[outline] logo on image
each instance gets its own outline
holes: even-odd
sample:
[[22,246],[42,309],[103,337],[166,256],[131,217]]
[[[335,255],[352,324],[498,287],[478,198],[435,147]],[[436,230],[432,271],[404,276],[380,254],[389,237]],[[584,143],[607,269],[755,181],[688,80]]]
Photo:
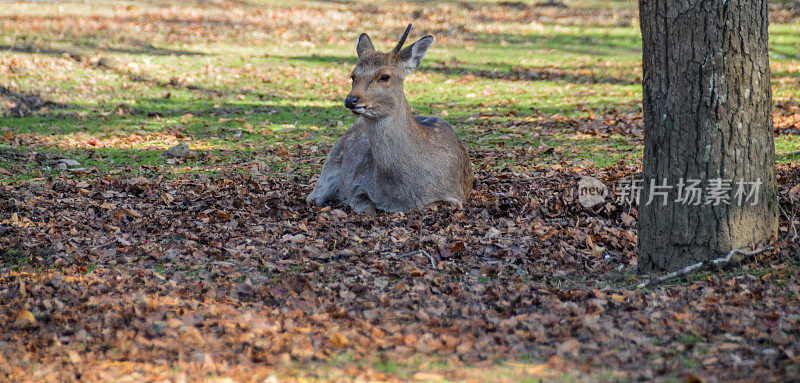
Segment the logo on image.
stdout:
[[596,178],[589,176],[583,176],[578,182],[578,198],[580,203],[583,207],[590,208],[604,202],[608,194],[608,189],[601,181]]

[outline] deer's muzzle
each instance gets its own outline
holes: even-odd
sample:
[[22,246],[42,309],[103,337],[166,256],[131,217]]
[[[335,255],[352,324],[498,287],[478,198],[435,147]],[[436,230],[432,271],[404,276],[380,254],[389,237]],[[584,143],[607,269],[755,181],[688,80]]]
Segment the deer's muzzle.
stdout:
[[357,105],[359,100],[358,97],[350,96],[349,96],[345,98],[344,104],[346,108],[352,109],[356,108]]

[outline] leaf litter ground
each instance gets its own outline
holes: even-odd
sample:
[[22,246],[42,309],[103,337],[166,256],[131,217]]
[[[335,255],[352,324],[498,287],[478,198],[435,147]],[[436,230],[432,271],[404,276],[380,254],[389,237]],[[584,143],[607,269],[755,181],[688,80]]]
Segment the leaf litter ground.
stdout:
[[[783,238],[775,251],[723,275],[696,274],[687,281],[646,290],[635,290],[636,209],[612,201],[593,210],[580,207],[574,194],[578,177],[589,173],[610,184],[634,171],[622,166],[568,171],[537,169],[524,173],[478,173],[473,197],[462,212],[439,206],[422,212],[365,217],[348,214],[343,207],[310,208],[302,198],[310,190],[307,180],[265,178],[255,174],[228,173],[210,176],[183,176],[171,181],[157,174],[132,178],[63,179],[3,186],[0,190],[0,247],[6,252],[0,292],[0,367],[6,378],[60,381],[222,376],[255,381],[274,376],[303,379],[347,377],[371,380],[414,378],[487,379],[486,375],[470,375],[495,363],[520,368],[505,381],[523,377],[581,376],[611,380],[688,376],[721,381],[745,377],[778,381],[797,377],[799,324],[797,248],[787,221],[782,221]],[[796,190],[788,190],[800,181],[800,168],[783,165],[780,170],[782,207],[797,212]],[[380,368],[388,361],[413,366],[407,375]],[[298,367],[318,364],[334,368],[324,373]],[[419,361],[439,361],[437,370]]]
[[[776,250],[716,274],[698,273],[652,289],[636,290],[636,209],[612,201],[595,209],[583,209],[574,198],[578,177],[591,174],[609,185],[639,170],[642,142],[640,44],[635,3],[566,0],[566,6],[512,2],[383,3],[379,2],[203,2],[73,3],[66,7],[16,2],[0,10],[0,253],[0,381],[268,381],[285,380],[496,381],[583,380],[800,381],[797,232],[800,188],[798,165],[797,8],[793,2],[771,2],[771,61],[778,162],[782,215]],[[477,169],[476,189],[463,212],[441,207],[421,212],[360,217],[339,206],[317,210],[303,201],[329,147],[348,124],[340,103],[353,62],[352,40],[366,29],[385,48],[408,23],[438,39],[420,72],[409,78],[409,100],[423,114],[446,116],[466,142]],[[160,150],[185,141],[194,149],[186,159],[162,159]],[[75,158],[81,169],[52,170],[54,160]]]

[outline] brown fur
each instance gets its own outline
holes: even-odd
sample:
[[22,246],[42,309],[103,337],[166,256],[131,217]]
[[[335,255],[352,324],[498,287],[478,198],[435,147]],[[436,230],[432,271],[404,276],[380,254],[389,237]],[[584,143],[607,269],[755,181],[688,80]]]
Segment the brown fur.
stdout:
[[388,53],[376,53],[366,33],[358,38],[357,49],[359,59],[352,73],[353,86],[348,98],[358,100],[352,111],[360,116],[354,124],[339,140],[327,158],[315,187],[306,200],[319,206],[331,200],[339,200],[347,204],[358,214],[374,212],[376,208],[386,211],[405,211],[422,208],[430,204],[441,201],[460,206],[468,198],[472,188],[472,166],[468,155],[458,136],[447,122],[439,118],[414,116],[404,94],[403,84],[405,77],[416,69],[434,37],[427,36],[400,51],[405,35],[395,49]]

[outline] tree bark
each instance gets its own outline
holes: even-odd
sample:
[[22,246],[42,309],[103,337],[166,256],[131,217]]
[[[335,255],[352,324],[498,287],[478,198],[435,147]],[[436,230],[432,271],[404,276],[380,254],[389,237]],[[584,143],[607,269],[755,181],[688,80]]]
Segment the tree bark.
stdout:
[[[639,247],[638,264],[640,273],[675,270],[690,264],[723,256],[733,249],[760,244],[770,240],[777,231],[778,207],[776,190],[775,159],[771,110],[772,105],[768,51],[768,0],[639,0],[643,47],[643,109],[645,130],[642,189],[639,205]],[[702,191],[700,204],[680,202],[681,178],[686,185],[689,180],[699,180]],[[725,189],[725,180],[730,180],[729,204],[709,202],[709,195]],[[748,200],[737,204],[736,193],[740,188],[751,191],[760,180],[759,191]],[[657,188],[665,184],[672,188]]]

